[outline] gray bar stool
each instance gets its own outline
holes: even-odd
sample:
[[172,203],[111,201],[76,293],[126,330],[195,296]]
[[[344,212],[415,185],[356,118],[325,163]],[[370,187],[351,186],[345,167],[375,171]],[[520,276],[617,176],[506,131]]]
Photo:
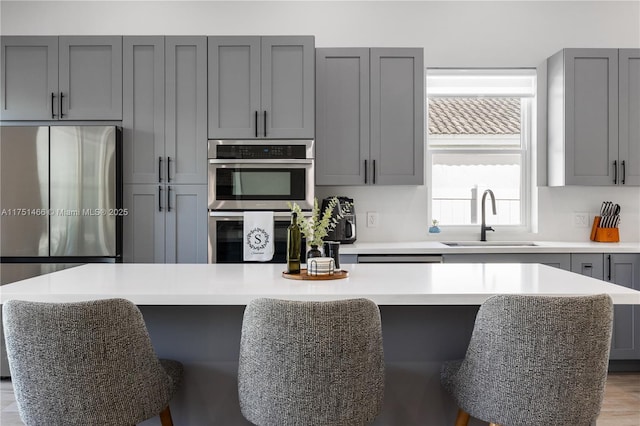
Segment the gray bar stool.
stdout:
[[613,308],[611,298],[607,295],[579,297],[556,297],[502,295],[489,298],[481,307],[477,315],[470,343],[464,360],[446,363],[442,369],[441,382],[452,395],[460,408],[455,426],[466,426],[470,416],[498,425],[561,425],[584,426],[593,424],[599,414],[604,394],[612,329]]
[[19,414],[26,425],[69,426],[118,426],[135,424],[160,414],[163,426],[172,425],[169,403],[181,381],[183,368],[179,362],[157,359],[141,313],[133,303],[122,298],[74,303],[41,303],[12,300],[3,305],[3,321],[8,358]]
[[357,299],[323,302],[305,302],[268,299],[255,299],[246,308],[243,321],[239,363],[238,384],[241,410],[246,419],[260,426],[274,425],[363,425],[371,423],[381,410],[384,388],[384,366],[380,314],[376,303],[366,299]]

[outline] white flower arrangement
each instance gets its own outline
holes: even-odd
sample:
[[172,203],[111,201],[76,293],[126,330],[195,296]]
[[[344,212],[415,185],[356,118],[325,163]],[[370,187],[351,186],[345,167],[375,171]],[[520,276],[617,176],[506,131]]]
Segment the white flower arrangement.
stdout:
[[349,212],[352,204],[348,202],[341,205],[336,217],[332,217],[333,212],[338,203],[337,197],[332,197],[321,215],[317,198],[314,198],[314,206],[310,217],[305,217],[302,212],[300,206],[295,203],[289,205],[292,212],[297,214],[297,223],[306,240],[308,245],[318,247],[322,246],[324,239],[328,234],[332,230],[337,226],[338,220],[343,218],[345,214]]

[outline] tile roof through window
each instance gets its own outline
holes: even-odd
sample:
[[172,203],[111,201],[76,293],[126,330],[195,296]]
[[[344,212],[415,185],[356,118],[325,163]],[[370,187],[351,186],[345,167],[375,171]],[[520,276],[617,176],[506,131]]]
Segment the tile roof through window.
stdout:
[[521,117],[521,98],[480,98],[464,98],[460,97],[450,98],[438,98],[434,97],[428,99],[428,129],[430,135],[508,135],[520,133]]

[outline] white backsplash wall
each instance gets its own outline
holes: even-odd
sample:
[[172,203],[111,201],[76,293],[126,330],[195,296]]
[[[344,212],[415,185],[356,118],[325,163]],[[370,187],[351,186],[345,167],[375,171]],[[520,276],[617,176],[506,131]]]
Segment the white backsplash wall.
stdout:
[[[640,1],[582,1],[552,2],[520,1],[466,2],[374,1],[370,2],[306,1],[295,2],[153,1],[2,1],[0,5],[0,34],[9,35],[316,35],[316,47],[424,47],[426,67],[537,67],[558,50],[570,47],[640,47]],[[328,195],[345,195],[355,198],[358,224],[358,241],[413,241],[436,238],[427,234],[427,186],[372,186],[368,187],[319,187],[318,198]],[[499,231],[489,234],[489,238],[588,241],[589,228],[574,228],[573,212],[597,213],[602,200],[614,201],[622,205],[621,241],[640,241],[640,188],[582,187],[551,188],[541,187],[539,191],[539,223],[537,235],[515,236]],[[366,228],[366,211],[378,211],[379,228]],[[479,231],[464,235],[445,232],[437,238],[479,238]]]

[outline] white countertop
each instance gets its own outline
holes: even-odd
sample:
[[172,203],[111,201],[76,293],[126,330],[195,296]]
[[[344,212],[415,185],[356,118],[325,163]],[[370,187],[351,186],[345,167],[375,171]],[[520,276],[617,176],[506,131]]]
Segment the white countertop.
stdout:
[[[492,253],[496,254],[507,253],[628,253],[640,253],[640,243],[636,242],[602,243],[598,242],[564,242],[532,241],[535,246],[492,246],[493,241],[489,241],[487,246],[455,247],[449,247],[441,242],[433,241],[422,241],[420,242],[358,242],[351,244],[342,244],[340,248],[340,254],[451,254]],[[450,241],[443,237],[442,241]],[[508,243],[506,240],[499,243]]]
[[67,302],[118,297],[126,298],[139,305],[244,305],[254,298],[263,297],[318,301],[360,297],[368,298],[380,305],[479,305],[492,294],[552,295],[566,296],[608,293],[616,304],[640,304],[640,292],[592,278],[539,264],[360,264],[348,265],[349,277],[341,280],[303,281],[286,279],[281,276],[284,266],[280,264],[89,264],[5,285],[0,288],[0,303],[15,299],[52,302]]

